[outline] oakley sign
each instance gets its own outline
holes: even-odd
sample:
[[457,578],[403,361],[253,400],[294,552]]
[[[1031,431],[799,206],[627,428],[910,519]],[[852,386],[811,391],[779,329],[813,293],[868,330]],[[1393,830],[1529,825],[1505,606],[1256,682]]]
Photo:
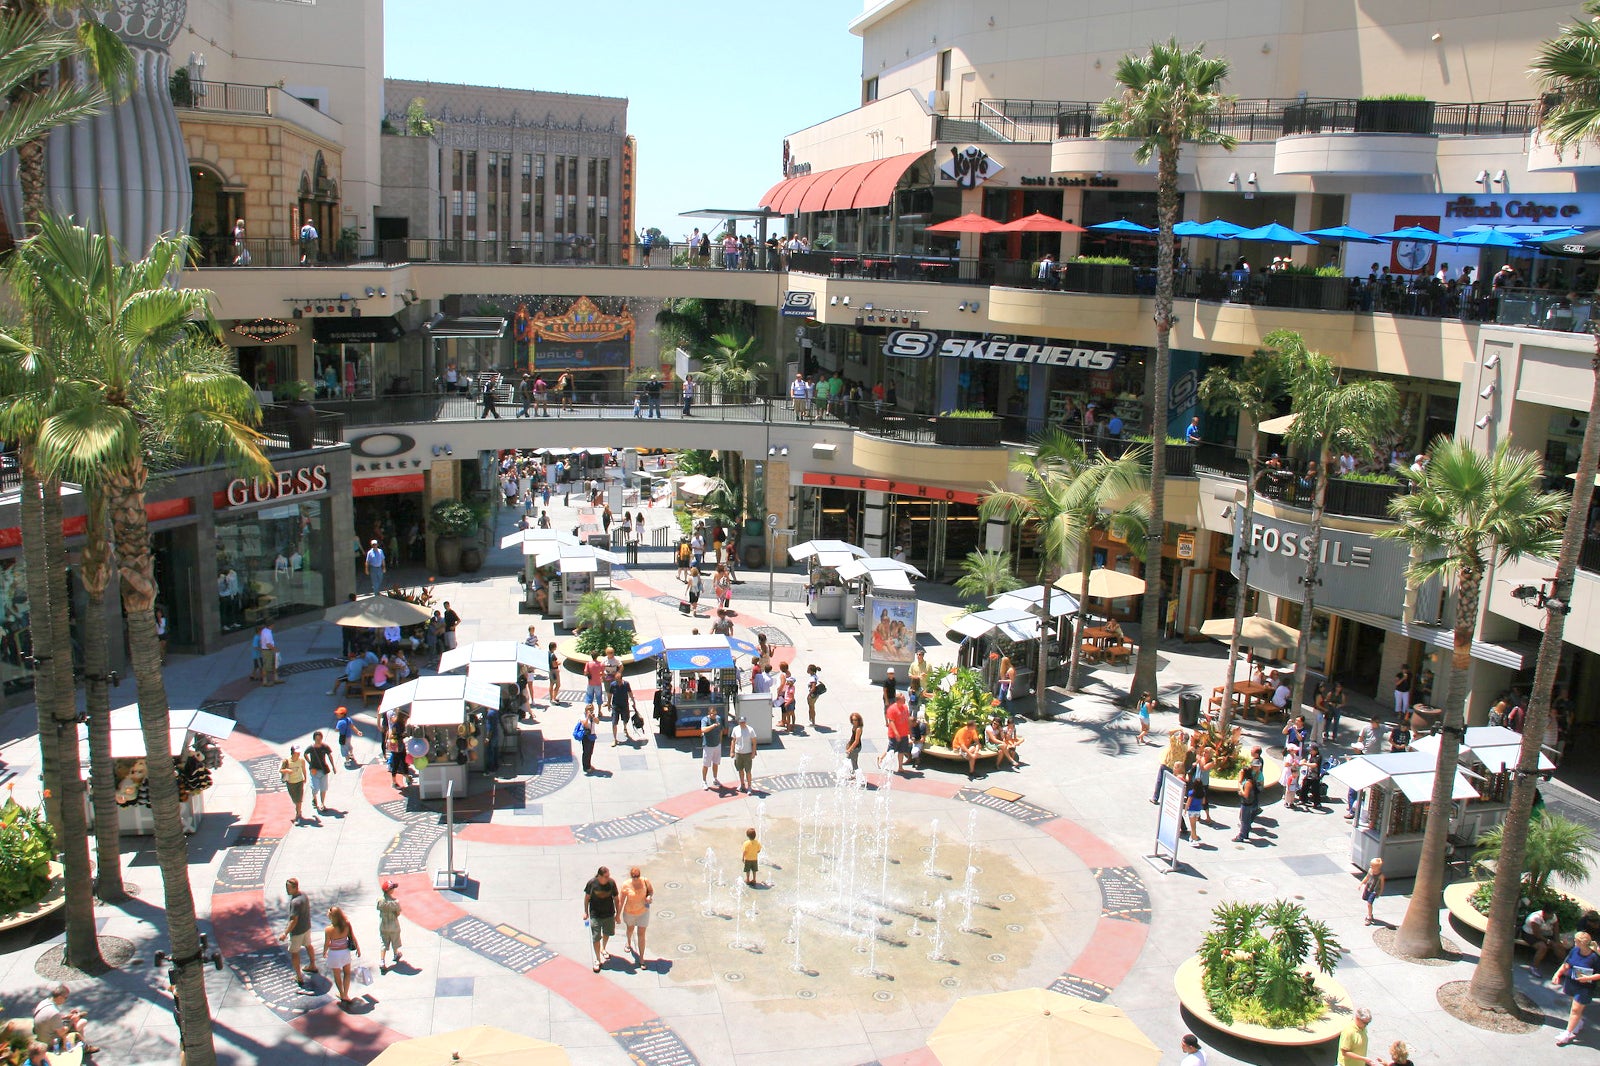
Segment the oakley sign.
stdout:
[[945,358],[1005,362],[1100,371],[1113,369],[1123,362],[1124,354],[1120,351],[1063,346],[1006,339],[948,336],[928,330],[894,330],[887,335],[883,348],[884,355],[899,358],[926,358],[937,354]]

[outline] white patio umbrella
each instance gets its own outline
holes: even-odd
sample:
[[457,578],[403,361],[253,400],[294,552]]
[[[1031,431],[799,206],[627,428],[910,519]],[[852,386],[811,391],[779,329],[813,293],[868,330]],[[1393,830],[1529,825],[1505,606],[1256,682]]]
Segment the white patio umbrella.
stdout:
[[[990,601],[990,608],[1013,607],[1036,612],[1042,611],[1044,595],[1044,585],[1033,585],[1000,594]],[[1051,617],[1063,617],[1078,613],[1079,605],[1075,595],[1056,589],[1052,594],[1050,600]]]
[[1258,432],[1278,436],[1284,435],[1292,431],[1298,416],[1293,413],[1265,420],[1256,425]]
[[[1498,773],[1508,768],[1515,768],[1519,763],[1522,735],[1501,726],[1467,727],[1465,738],[1460,747],[1462,757],[1469,756],[1491,773]],[[1440,741],[1437,733],[1412,741],[1411,750],[1436,757]],[[1553,771],[1557,766],[1541,751],[1538,756],[1538,768],[1542,771]]]
[[[1147,587],[1143,579],[1127,573],[1102,567],[1089,571],[1089,597],[1097,599],[1116,599],[1142,595]],[[1054,583],[1056,588],[1077,596],[1082,590],[1083,574],[1079,572],[1062,576]]]
[[[1245,618],[1240,629],[1239,643],[1254,649],[1290,650],[1297,647],[1300,636],[1299,630],[1260,615],[1252,615]],[[1224,643],[1230,643],[1233,638],[1233,619],[1229,618],[1207,619],[1199,628],[1201,634]]]
[[841,579],[852,580],[864,576],[870,576],[876,581],[877,575],[886,572],[901,571],[922,578],[927,577],[920,569],[911,564],[888,558],[857,558],[835,568]]

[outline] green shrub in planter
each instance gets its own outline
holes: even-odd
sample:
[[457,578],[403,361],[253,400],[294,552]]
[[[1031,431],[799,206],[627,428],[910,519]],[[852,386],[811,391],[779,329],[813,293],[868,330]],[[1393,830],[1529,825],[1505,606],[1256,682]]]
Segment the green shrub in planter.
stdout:
[[983,721],[1000,711],[1000,705],[985,683],[981,672],[972,668],[941,666],[930,669],[924,680],[922,709],[927,713],[930,742],[948,747],[955,732],[968,720]]
[[47,821],[42,807],[24,807],[9,797],[0,809],[0,914],[10,914],[30,906],[47,896],[50,888],[49,864],[55,852],[55,831]]
[[435,504],[430,513],[430,524],[436,536],[471,536],[476,534],[480,524],[480,518],[473,508],[458,500],[442,500]]
[[1343,949],[1326,924],[1310,918],[1303,907],[1286,899],[1267,903],[1227,902],[1212,911],[1212,924],[1199,949],[1203,990],[1213,1013],[1225,1024],[1239,1022],[1283,1029],[1302,1027],[1322,1017],[1328,1009],[1308,962],[1324,974],[1332,975]]
[[583,595],[579,600],[575,615],[579,632],[574,650],[583,655],[603,654],[607,646],[626,653],[634,644],[629,610],[619,597],[607,592],[596,590]]
[[[1553,875],[1581,883],[1593,870],[1597,856],[1596,836],[1585,824],[1544,811],[1529,824],[1525,851],[1523,880],[1517,913],[1519,927],[1528,914],[1547,905],[1554,910],[1564,931],[1575,929],[1583,910],[1577,902],[1550,884]],[[1485,877],[1493,878],[1484,865],[1498,861],[1504,833],[1503,823],[1480,836],[1474,859]],[[1481,914],[1488,914],[1492,900],[1493,880],[1488,878],[1472,895],[1471,902]]]

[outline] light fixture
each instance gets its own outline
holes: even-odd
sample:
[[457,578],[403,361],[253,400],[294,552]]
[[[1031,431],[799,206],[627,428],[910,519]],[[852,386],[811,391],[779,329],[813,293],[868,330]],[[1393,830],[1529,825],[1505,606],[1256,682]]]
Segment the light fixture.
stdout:
[[965,312],[968,306],[966,302],[963,301],[958,303],[958,312]]
[[768,452],[770,458],[777,455],[777,446],[770,446]]
[[785,445],[779,448],[779,455],[783,457],[788,456],[789,452],[789,448]]
[[1497,391],[1498,387],[1496,382],[1491,381],[1481,390],[1479,394],[1482,399],[1489,399],[1494,396]]
[[337,311],[340,313],[345,313],[346,309],[346,305],[343,303],[337,304]]
[[1529,606],[1539,609],[1545,609],[1564,614],[1570,612],[1570,605],[1559,599],[1550,595],[1551,586],[1550,582],[1541,582],[1540,586],[1522,585],[1512,588],[1511,595],[1525,606]]
[[1485,414],[1475,422],[1476,428],[1483,429],[1487,428],[1491,421],[1491,415]]
[[1253,186],[1258,184],[1257,176],[1257,172],[1250,172],[1246,183]]
[[987,24],[991,28],[995,26],[996,22],[995,17],[991,15],[988,17]]
[[1237,186],[1239,182],[1239,176],[1237,172],[1230,172],[1226,182],[1231,185]]
[[1498,365],[1500,360],[1500,356],[1498,351],[1491,353],[1485,360],[1483,364],[1485,369],[1495,369]]
[[1233,517],[1234,511],[1233,505],[1229,504],[1224,506],[1219,516],[1224,520],[1229,520]]
[[1477,184],[1486,185],[1489,180],[1489,172],[1486,170],[1480,170],[1474,180]]
[[1266,55],[1271,53],[1271,43],[1263,43],[1260,48],[1261,54]]
[[1430,40],[1435,43],[1441,42],[1443,36],[1441,32],[1436,32],[1431,35]]
[[369,286],[364,289],[365,298],[371,298],[375,296],[375,291],[373,287]]
[[362,316],[362,312],[359,306],[352,306],[350,309],[350,316],[353,318],[359,318]]
[[874,305],[871,301],[864,304],[864,311],[871,313],[874,309]]
[[338,299],[342,302],[349,302],[352,298],[348,292],[340,292]]
[[843,305],[847,307],[851,305],[851,297],[847,295],[842,298]]
[[379,286],[377,292],[378,296],[381,298],[387,298],[388,294],[385,287]]
[[972,313],[976,313],[980,310],[981,304],[977,301],[972,301],[970,304],[969,309]]
[[1493,181],[1504,186],[1508,180],[1507,172],[1503,169],[1500,169],[1494,176]]
[[833,295],[830,299],[830,306],[837,306],[839,303],[839,298],[837,295]]

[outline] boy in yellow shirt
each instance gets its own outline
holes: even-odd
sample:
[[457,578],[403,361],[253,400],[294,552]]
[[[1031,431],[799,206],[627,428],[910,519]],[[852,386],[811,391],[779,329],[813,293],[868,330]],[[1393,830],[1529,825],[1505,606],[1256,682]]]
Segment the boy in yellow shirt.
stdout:
[[745,884],[754,886],[757,882],[756,877],[758,869],[758,858],[763,846],[758,842],[756,829],[752,827],[746,830],[746,840],[742,846],[742,853]]

